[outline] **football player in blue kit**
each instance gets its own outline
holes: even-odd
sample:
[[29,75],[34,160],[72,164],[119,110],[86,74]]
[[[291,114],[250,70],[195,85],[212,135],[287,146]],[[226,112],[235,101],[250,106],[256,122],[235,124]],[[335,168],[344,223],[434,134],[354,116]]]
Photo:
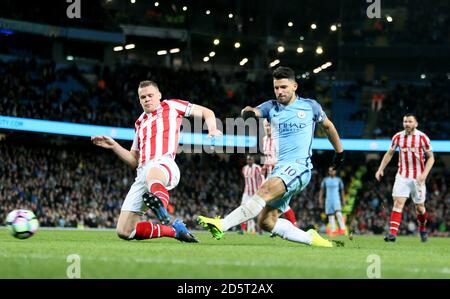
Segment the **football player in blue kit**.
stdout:
[[250,117],[266,118],[271,124],[273,139],[276,144],[277,163],[268,178],[251,198],[222,219],[199,216],[198,221],[203,227],[209,230],[216,239],[222,239],[225,231],[250,219],[257,217],[259,226],[264,230],[270,232],[290,241],[321,247],[332,247],[337,244],[323,238],[312,228],[306,232],[295,226],[287,220],[279,217],[288,209],[291,198],[307,186],[311,178],[311,171],[313,167],[311,160],[313,139],[316,124],[320,124],[325,131],[335,151],[332,168],[338,168],[344,161],[344,151],[337,131],[320,106],[315,100],[303,98],[296,94],[297,86],[294,70],[287,67],[278,67],[273,73],[273,83],[276,100],[269,100],[256,107],[245,107],[242,111],[242,116],[246,119]]

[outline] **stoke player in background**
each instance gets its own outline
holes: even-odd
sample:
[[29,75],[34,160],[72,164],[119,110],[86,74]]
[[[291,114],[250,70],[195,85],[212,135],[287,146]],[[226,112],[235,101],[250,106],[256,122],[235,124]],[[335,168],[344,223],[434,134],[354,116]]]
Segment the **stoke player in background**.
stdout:
[[[277,158],[276,147],[275,143],[272,137],[271,127],[269,122],[264,118],[264,127],[265,135],[263,138],[263,144],[264,164],[262,168],[262,173],[266,178],[269,176],[277,162]],[[297,221],[294,212],[290,206],[288,206],[288,210],[282,215],[288,220],[295,226],[297,226]],[[276,235],[271,235],[274,236]]]
[[[402,217],[402,210],[407,199],[410,195],[416,207],[417,219],[419,226],[419,231],[422,242],[427,242],[427,237],[426,224],[428,216],[424,205],[426,198],[426,190],[425,181],[435,161],[429,138],[422,132],[416,129],[418,125],[417,119],[414,114],[408,113],[403,118],[403,123],[404,131],[399,132],[393,136],[391,147],[384,156],[378,170],[375,175],[376,178],[379,182],[384,174],[385,168],[392,158],[397,147],[399,148],[399,154],[398,171],[395,178],[392,195],[394,200],[394,204],[390,219],[390,232],[383,238],[387,242],[395,242]],[[426,163],[424,161],[424,154],[427,158]]]
[[[131,150],[127,150],[110,137],[106,136],[92,136],[91,139],[94,144],[111,150],[122,160],[130,166],[137,169],[137,176],[123,203],[117,225],[116,230],[119,237],[126,240],[135,239],[139,240],[163,237],[171,237],[186,242],[198,242],[196,238],[189,232],[181,220],[177,219],[169,226],[170,217],[166,209],[170,199],[168,191],[176,187],[180,179],[180,171],[174,160],[177,151],[180,127],[182,118],[191,116],[204,118],[209,130],[209,136],[218,136],[222,134],[216,127],[216,120],[214,112],[207,108],[185,101],[173,99],[161,101],[162,96],[156,83],[152,81],[141,81],[138,88],[139,101],[144,111],[135,123],[135,135]],[[149,208],[154,212],[162,224],[154,224],[148,221],[141,221],[141,217]]]
[[[247,164],[242,169],[242,174],[244,178],[245,183],[244,192],[243,192],[241,204],[247,203],[247,202],[256,192],[261,185],[264,179],[261,168],[259,165],[255,163],[253,156],[249,155],[247,157]],[[256,224],[254,219],[251,219],[246,222],[242,223],[240,227],[241,229],[241,233],[244,233],[247,229],[247,232],[254,233],[256,232]]]

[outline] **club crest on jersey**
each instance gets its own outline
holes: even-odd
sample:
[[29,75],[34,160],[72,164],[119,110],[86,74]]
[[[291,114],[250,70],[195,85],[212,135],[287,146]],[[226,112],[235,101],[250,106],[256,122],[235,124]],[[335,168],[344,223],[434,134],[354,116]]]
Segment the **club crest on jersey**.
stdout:
[[306,113],[303,111],[299,111],[297,114],[297,116],[301,119],[305,118],[306,117]]

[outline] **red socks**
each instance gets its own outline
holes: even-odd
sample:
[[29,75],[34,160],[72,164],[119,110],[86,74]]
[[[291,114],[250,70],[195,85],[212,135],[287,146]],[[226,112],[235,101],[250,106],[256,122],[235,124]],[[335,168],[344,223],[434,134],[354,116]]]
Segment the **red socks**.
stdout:
[[[401,222],[402,214],[401,212],[395,211],[393,210],[391,214],[390,223],[390,233],[396,236],[398,232],[398,228],[399,228]],[[419,227],[419,231],[423,232],[424,231],[426,230],[426,225],[428,217],[428,213],[426,212],[423,214],[417,214],[417,220]]]
[[167,207],[169,203],[169,198],[170,200],[169,194],[167,190],[164,185],[163,185],[159,182],[154,182],[150,187],[150,192],[154,194],[156,196],[162,201],[165,208],[167,209]]
[[[155,224],[147,221],[136,223],[134,239],[141,240],[146,239],[150,239],[164,237],[175,237],[176,233],[175,229],[173,227],[159,224]],[[164,185],[159,182],[155,182],[150,185],[149,191],[156,196],[160,198],[165,208],[168,208],[170,198],[167,190]]]
[[419,226],[419,231],[421,231],[421,232],[426,230],[426,225],[425,227],[428,217],[428,213],[426,212],[423,214],[417,214],[417,219]]
[[157,224],[154,224],[150,222],[146,221],[142,222],[140,222],[136,224],[135,234],[134,239],[139,240],[156,238],[163,237],[175,237],[176,233],[175,229],[169,226]]
[[402,212],[393,211],[391,212],[390,223],[390,233],[395,236],[397,236],[398,233],[398,229],[400,225],[402,216]]
[[288,208],[290,209],[283,214],[285,218],[289,221],[295,226],[297,226],[297,223],[294,211],[290,208]]

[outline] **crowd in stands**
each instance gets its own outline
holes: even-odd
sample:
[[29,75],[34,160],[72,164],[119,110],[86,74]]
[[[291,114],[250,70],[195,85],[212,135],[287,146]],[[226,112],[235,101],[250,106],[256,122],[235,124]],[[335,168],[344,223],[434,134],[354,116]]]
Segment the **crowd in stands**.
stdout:
[[[73,227],[83,226],[90,227],[115,227],[122,203],[135,177],[135,172],[123,163],[109,151],[93,148],[84,151],[72,149],[68,147],[30,147],[23,145],[12,146],[0,143],[0,151],[2,158],[0,162],[0,218],[3,225],[7,212],[17,208],[24,208],[34,210],[42,226]],[[194,216],[201,211],[208,213],[223,213],[236,204],[240,198],[241,183],[239,179],[240,169],[232,166],[234,158],[228,162],[215,158],[201,158],[197,155],[189,156],[181,154],[177,158],[182,174],[181,184],[171,194],[171,203],[175,210],[176,215],[183,217],[189,225],[194,225]],[[198,171],[205,168],[209,171]]]
[[450,139],[450,86],[446,78],[443,80],[432,81],[430,85],[398,84],[385,95],[381,109],[378,112],[377,128],[375,130],[376,137],[385,137],[389,138],[402,129],[402,116],[408,112],[415,114],[419,123],[418,129],[423,131],[432,139]]
[[[89,72],[95,76],[94,84],[86,79],[86,71],[73,66],[66,68],[59,68],[51,61],[37,61],[31,60],[0,61],[0,115],[56,120],[90,124],[129,127],[133,127],[135,121],[142,112],[142,108],[138,102],[137,85],[143,78],[153,80],[158,83],[164,99],[169,98],[183,99],[213,109],[219,119],[238,117],[242,108],[248,105],[256,105],[267,99],[273,98],[270,71],[256,80],[244,71],[227,76],[222,76],[213,71],[205,70],[201,71],[143,66],[134,63],[118,65],[113,69],[107,68],[94,68]],[[449,110],[449,93],[450,86],[446,80],[433,80],[426,84],[419,85],[400,83],[383,93],[382,104],[377,104],[376,108],[378,119],[372,135],[377,138],[389,138],[401,128],[401,116],[406,112],[416,112],[421,129],[432,139],[448,139],[450,133]],[[303,82],[298,92],[301,96],[317,99],[331,119],[341,112],[332,109],[331,89],[329,84],[312,80]],[[366,107],[362,104],[359,112],[352,115],[352,119],[364,120],[368,118],[367,112],[374,103],[368,103]],[[431,107],[439,109],[426,109]]]
[[[265,100],[274,98],[271,75],[268,71],[262,79],[253,79],[244,71],[225,77],[220,76],[214,71],[204,70],[200,71],[183,69],[177,70],[166,68],[144,66],[136,63],[116,65],[113,71],[109,67],[92,69],[89,73],[96,78],[95,85],[85,79],[85,71],[74,66],[59,69],[52,61],[40,61],[32,60],[0,61],[0,115],[23,117],[111,126],[134,127],[134,122],[143,111],[138,100],[137,87],[140,81],[146,79],[156,81],[164,99],[181,99],[213,109],[217,117],[223,121],[227,118],[235,118],[246,105],[256,106]],[[329,109],[330,99],[325,97],[329,89],[323,88],[315,88],[314,84],[306,83],[299,92],[304,97],[316,98],[323,103],[323,109]],[[78,82],[75,86],[73,82]]]
[[[384,13],[384,17],[378,18],[368,18],[366,14],[366,6],[363,11],[361,6],[353,5],[352,2],[343,2],[343,9],[344,11],[342,23],[344,28],[343,33],[343,43],[361,43],[372,46],[407,45],[440,45],[444,44],[448,45],[448,40],[450,17],[447,0],[435,0],[432,5],[427,0],[415,0],[413,1],[392,1],[381,8]],[[373,13],[374,9],[367,9]]]
[[113,227],[120,207],[120,202],[131,182],[132,170],[127,168],[122,164],[104,155],[71,151],[67,149],[47,147],[37,148],[31,148],[24,146],[7,146],[3,144],[1,148],[0,173],[0,183],[1,213],[3,222],[6,212],[16,208],[26,208],[34,210],[39,219],[41,226],[75,227],[79,225],[85,225],[89,227]]
[[[245,103],[237,101],[233,92],[226,90],[221,82],[222,78],[212,71],[175,70],[166,68],[153,68],[134,64],[117,66],[114,72],[107,67],[102,70],[97,69],[93,71],[98,79],[98,84],[92,85],[85,80],[82,72],[74,65],[70,68],[57,69],[53,62],[37,62],[33,60],[17,60],[5,62],[0,60],[0,114],[4,115],[54,120],[61,120],[82,123],[102,125],[134,127],[134,122],[143,111],[138,101],[137,88],[139,82],[145,79],[153,80],[158,84],[164,99],[171,98],[187,100],[196,104],[212,107],[219,118],[234,117],[239,114]],[[71,91],[64,91],[62,85],[70,79],[78,81],[81,87],[76,88],[64,87]]]
[[[24,208],[34,210],[42,226],[59,227],[87,227],[110,228],[115,227],[122,203],[135,177],[134,171],[123,163],[111,152],[101,149],[87,146],[82,149],[64,146],[28,146],[3,142],[0,147],[0,225],[4,225],[7,213],[13,209]],[[243,187],[243,180],[239,171],[246,161],[244,155],[238,154],[224,156],[200,154],[179,154],[176,159],[181,171],[181,179],[179,185],[170,193],[173,209],[169,211],[176,217],[181,217],[190,228],[199,228],[195,220],[198,215],[224,216],[240,204]],[[376,184],[371,171],[368,172],[349,221],[350,227],[358,234],[382,234],[386,228],[392,204],[391,193],[395,169],[391,167],[387,172],[382,183]],[[318,198],[321,182],[327,169],[328,159],[317,155],[311,182],[308,187],[291,201],[291,205],[298,219],[298,226],[303,227],[313,225],[324,232],[327,219]],[[448,189],[448,175],[432,173],[428,182],[428,196],[426,205],[430,215],[429,228],[433,235],[448,235],[450,230],[450,193]],[[406,206],[400,234],[412,234],[416,232],[415,213],[413,205],[409,202]],[[346,187],[352,178],[352,170],[359,159],[348,159],[348,163],[340,172]],[[152,222],[157,220],[150,211],[147,216]]]

